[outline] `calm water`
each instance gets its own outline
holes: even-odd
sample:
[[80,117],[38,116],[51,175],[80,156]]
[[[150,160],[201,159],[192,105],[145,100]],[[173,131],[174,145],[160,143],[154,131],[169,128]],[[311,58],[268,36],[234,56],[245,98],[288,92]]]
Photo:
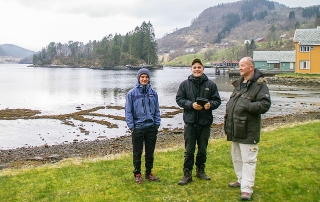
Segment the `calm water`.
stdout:
[[[9,109],[23,108],[40,110],[42,115],[48,114],[52,115],[76,112],[76,108],[89,109],[94,107],[111,105],[116,106],[124,106],[126,93],[135,86],[137,70],[123,70],[119,71],[66,68],[35,68],[25,65],[9,64],[0,64],[0,109]],[[83,127],[91,133],[87,134],[80,133],[79,128],[61,124],[61,121],[51,119],[25,120],[20,119],[11,121],[5,120],[0,120],[0,149],[33,146],[47,144],[54,144],[69,143],[76,139],[80,141],[87,141],[99,138],[111,138],[126,135],[126,125],[124,121],[118,121],[111,119],[104,119],[110,122],[118,124],[119,128],[110,129],[95,123],[83,123],[73,120],[76,125]],[[269,85],[271,92],[272,106],[269,112],[263,116],[269,117],[294,113],[300,111],[319,110],[318,100],[320,91],[307,89],[301,90],[293,87]],[[158,91],[160,106],[176,106],[175,97],[179,84],[191,74],[190,68],[176,68],[164,67],[164,70],[151,70],[151,85]],[[205,69],[206,75],[217,84],[223,103],[214,113],[216,123],[221,123],[226,103],[233,89],[231,85],[232,79],[227,76],[215,76],[215,69]],[[182,127],[182,115],[180,114],[170,119],[162,119],[161,127],[171,128]],[[100,113],[124,116],[124,110],[107,109],[97,111]],[[160,113],[165,113],[171,109],[162,109]]]

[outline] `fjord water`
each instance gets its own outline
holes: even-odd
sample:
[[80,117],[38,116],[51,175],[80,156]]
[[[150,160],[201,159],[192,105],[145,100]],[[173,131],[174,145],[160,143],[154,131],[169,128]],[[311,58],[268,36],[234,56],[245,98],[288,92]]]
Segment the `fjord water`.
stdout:
[[[89,109],[101,106],[124,106],[126,93],[134,87],[137,80],[137,70],[121,70],[117,71],[107,70],[96,70],[85,68],[52,68],[30,67],[19,64],[0,64],[0,109],[25,109],[40,110],[42,115],[56,115],[76,112],[78,106],[82,109]],[[69,143],[76,139],[80,141],[88,141],[100,138],[112,138],[127,135],[127,129],[124,121],[108,119],[108,121],[118,124],[119,128],[111,128],[95,123],[83,123],[73,120],[76,125],[80,125],[91,133],[85,134],[80,132],[78,127],[74,127],[62,124],[60,120],[50,119],[19,119],[17,120],[0,120],[0,149],[6,149],[20,147],[36,146],[46,144],[54,144]],[[319,109],[318,101],[320,90],[300,89],[296,87],[275,85],[269,85],[272,101],[272,106],[270,110],[264,117],[270,117],[295,113],[302,111],[307,111]],[[164,67],[163,70],[151,70],[151,85],[158,91],[160,106],[176,106],[175,97],[179,84],[191,74],[190,68],[178,68]],[[236,78],[230,78],[222,73],[217,77],[214,68],[205,68],[205,74],[217,84],[223,104],[213,112],[215,123],[222,123],[226,103],[233,89],[230,83]],[[170,128],[183,127],[182,114],[178,114],[172,118],[162,118],[161,128]],[[110,109],[101,109],[98,113],[111,114],[124,117],[124,110]],[[164,108],[160,110],[162,114],[170,110]]]

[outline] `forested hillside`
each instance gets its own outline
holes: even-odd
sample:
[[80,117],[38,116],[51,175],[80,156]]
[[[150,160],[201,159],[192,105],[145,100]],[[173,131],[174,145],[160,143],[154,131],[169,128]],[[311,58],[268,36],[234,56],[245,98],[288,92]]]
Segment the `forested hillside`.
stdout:
[[38,65],[64,65],[81,67],[101,66],[108,67],[112,67],[128,65],[138,65],[142,64],[151,65],[157,65],[158,61],[157,52],[157,45],[153,27],[151,23],[143,22],[140,27],[136,26],[135,30],[129,32],[123,36],[119,34],[114,35],[110,34],[101,40],[90,41],[86,44],[76,41],[69,41],[68,43],[52,42],[38,53],[33,56],[33,64]]
[[[187,54],[200,52],[205,48],[215,51],[222,48],[228,48],[241,46],[245,49],[245,39],[249,45],[255,46],[252,48],[259,47],[257,44],[251,44],[260,38],[269,43],[262,48],[266,50],[278,49],[285,50],[293,50],[293,44],[292,39],[295,29],[300,28],[315,28],[317,25],[320,26],[320,6],[315,6],[304,8],[300,7],[296,8],[290,8],[279,3],[265,0],[244,0],[231,3],[222,3],[206,9],[195,18],[192,21],[189,27],[179,29],[157,40],[158,44],[158,54],[170,53],[169,60],[171,60],[177,56]],[[242,50],[244,52],[249,50]]]

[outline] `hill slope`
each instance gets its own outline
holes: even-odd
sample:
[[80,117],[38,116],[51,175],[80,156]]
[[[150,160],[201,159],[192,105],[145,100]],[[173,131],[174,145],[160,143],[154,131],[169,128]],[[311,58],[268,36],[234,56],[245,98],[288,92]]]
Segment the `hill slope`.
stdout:
[[[158,44],[158,53],[160,54],[174,50],[178,50],[190,48],[200,49],[204,46],[215,44],[226,43],[230,45],[236,45],[243,44],[245,40],[250,40],[260,38],[265,38],[269,40],[280,40],[280,36],[284,35],[288,38],[292,37],[297,26],[303,26],[304,28],[315,27],[315,15],[313,16],[303,17],[303,8],[290,8],[284,5],[274,2],[263,0],[248,1],[248,0],[237,1],[237,2],[222,4],[206,9],[196,18],[193,20],[190,26],[180,29],[157,40]],[[290,15],[293,15],[290,20],[289,17]]]
[[28,57],[34,54],[36,52],[28,50],[24,48],[11,44],[2,44],[4,45],[0,45],[0,56],[10,56],[18,58],[23,58]]

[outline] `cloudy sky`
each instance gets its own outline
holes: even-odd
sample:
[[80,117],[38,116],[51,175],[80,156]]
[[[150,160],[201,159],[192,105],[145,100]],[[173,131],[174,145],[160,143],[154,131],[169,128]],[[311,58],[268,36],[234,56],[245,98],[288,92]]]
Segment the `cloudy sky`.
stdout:
[[[236,0],[199,0],[195,1],[185,0],[0,0],[0,44],[13,44],[30,50],[37,51],[46,46],[51,42],[57,42],[66,43],[70,40],[82,42],[86,43],[90,40],[100,40],[105,36],[112,34],[119,33],[123,35],[141,25],[143,21],[151,22],[155,30],[156,38],[161,38],[167,33],[171,33],[174,29],[178,29],[189,26],[192,20],[198,16],[202,11],[219,3],[224,3],[233,2]],[[290,7],[305,7],[315,5],[319,5],[318,0],[279,0],[275,1]]]

